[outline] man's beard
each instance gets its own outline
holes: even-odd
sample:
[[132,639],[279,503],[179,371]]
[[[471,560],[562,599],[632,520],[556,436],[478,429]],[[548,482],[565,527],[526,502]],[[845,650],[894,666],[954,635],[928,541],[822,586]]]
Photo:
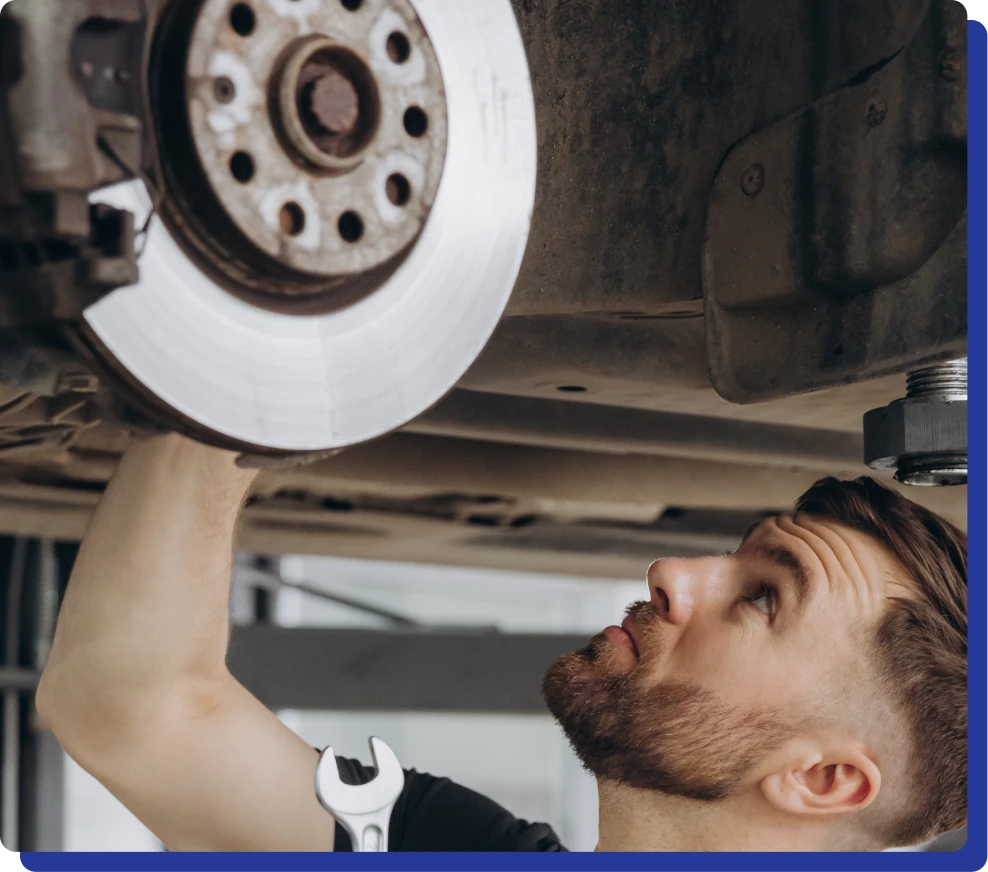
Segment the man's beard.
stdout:
[[794,725],[768,712],[743,712],[716,699],[714,695],[690,683],[670,680],[647,686],[648,665],[661,656],[662,640],[655,611],[648,602],[635,603],[627,609],[641,633],[642,649],[638,666],[627,674],[609,674],[608,661],[612,652],[602,634],[595,637],[587,648],[559,659],[544,676],[543,693],[550,711],[562,727],[583,765],[597,778],[695,800],[714,801],[737,795],[757,760],[795,733]]

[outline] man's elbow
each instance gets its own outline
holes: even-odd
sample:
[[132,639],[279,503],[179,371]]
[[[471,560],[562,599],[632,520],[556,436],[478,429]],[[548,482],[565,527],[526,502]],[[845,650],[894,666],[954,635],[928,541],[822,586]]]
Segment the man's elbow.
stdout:
[[82,764],[80,757],[87,756],[85,748],[99,738],[93,726],[92,703],[82,708],[75,699],[80,689],[72,687],[72,678],[59,675],[56,670],[45,668],[35,693],[35,707],[40,723],[53,734],[68,754]]
[[66,753],[77,763],[92,774],[110,764],[120,748],[126,746],[128,735],[133,732],[133,724],[120,700],[70,669],[51,664],[43,672],[35,694],[35,707],[40,721],[56,738]]
[[54,693],[51,688],[51,680],[47,677],[47,673],[43,673],[35,692],[34,704],[40,723],[54,733],[56,713]]
[[81,676],[74,670],[50,665],[43,673],[36,692],[35,704],[41,722],[54,734],[68,754],[86,768],[114,757],[124,748],[135,749],[150,740],[151,736],[180,729],[183,723],[200,720],[223,710],[233,679],[226,673],[226,681],[219,678],[186,680],[164,686],[150,682],[107,681],[94,682],[91,677]]
[[50,664],[42,673],[35,694],[35,707],[40,723],[57,736],[73,720],[69,712],[72,695],[70,690],[73,680],[71,676],[60,675],[58,668]]

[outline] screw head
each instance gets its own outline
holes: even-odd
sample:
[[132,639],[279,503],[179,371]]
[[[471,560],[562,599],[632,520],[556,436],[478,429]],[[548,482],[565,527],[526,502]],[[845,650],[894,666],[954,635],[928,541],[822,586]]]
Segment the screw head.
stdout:
[[887,104],[883,98],[878,97],[871,100],[868,105],[867,112],[867,122],[870,127],[876,127],[883,123],[887,116]]
[[957,52],[952,48],[947,48],[941,53],[939,61],[939,71],[940,75],[945,81],[954,82],[958,80],[961,70],[961,64]]
[[748,167],[742,175],[741,184],[742,189],[745,194],[750,197],[755,197],[763,190],[765,183],[766,175],[764,166],[758,162]]

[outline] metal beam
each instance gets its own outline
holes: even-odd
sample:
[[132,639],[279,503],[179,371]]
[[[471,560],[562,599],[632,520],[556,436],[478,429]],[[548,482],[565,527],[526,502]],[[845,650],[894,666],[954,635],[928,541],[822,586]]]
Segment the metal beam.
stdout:
[[586,646],[589,636],[482,633],[434,631],[375,631],[311,628],[234,627],[228,662],[233,675],[271,709],[390,711],[440,711],[545,714],[540,683],[547,668],[562,654]]
[[847,433],[722,418],[715,418],[595,404],[493,394],[460,389],[452,392],[447,398],[404,428],[407,432],[472,439],[483,441],[607,453],[685,458],[776,467],[806,467],[829,472],[844,472],[860,466],[864,452],[860,433]]
[[12,667],[0,666],[0,691],[10,690],[15,691],[31,692],[37,687],[39,676],[34,670]]

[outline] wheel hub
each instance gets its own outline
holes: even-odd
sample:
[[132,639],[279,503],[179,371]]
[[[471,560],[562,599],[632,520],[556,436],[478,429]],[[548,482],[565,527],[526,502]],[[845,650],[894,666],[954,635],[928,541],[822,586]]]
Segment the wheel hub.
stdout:
[[447,107],[443,80],[434,47],[409,0],[242,0],[231,7],[228,0],[204,0],[192,21],[166,18],[158,53],[161,71],[153,80],[164,100],[180,79],[185,95],[183,124],[174,124],[171,111],[163,116],[158,138],[174,201],[162,211],[188,247],[231,290],[286,299],[322,297],[337,305],[347,289],[367,293],[398,267],[429,218],[441,178],[447,149]]

